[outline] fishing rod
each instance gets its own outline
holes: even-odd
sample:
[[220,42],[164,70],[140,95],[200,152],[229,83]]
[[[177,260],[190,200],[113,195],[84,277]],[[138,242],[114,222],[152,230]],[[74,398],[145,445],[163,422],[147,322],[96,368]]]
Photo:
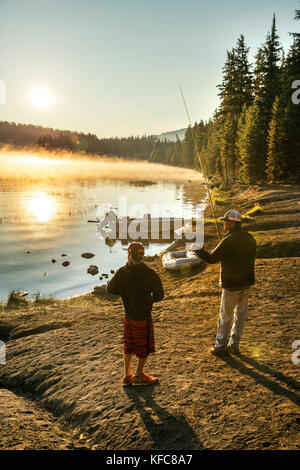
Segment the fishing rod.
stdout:
[[179,87],[184,105],[190,126],[193,142],[195,150],[199,163],[200,169],[203,175],[206,188],[215,223],[217,233],[219,241],[221,240],[221,237],[215,211],[213,200],[211,194],[207,177],[204,170],[204,166],[203,166],[195,137],[189,113],[184,96],[181,85],[179,85]]

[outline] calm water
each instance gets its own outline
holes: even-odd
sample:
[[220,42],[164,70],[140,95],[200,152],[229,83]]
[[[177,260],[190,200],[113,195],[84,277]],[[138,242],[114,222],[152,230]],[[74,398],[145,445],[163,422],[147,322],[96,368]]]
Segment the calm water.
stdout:
[[[108,246],[105,241],[97,237],[95,223],[88,223],[88,219],[95,219],[100,208],[104,203],[107,208],[114,208],[119,215],[141,216],[143,211],[142,207],[135,207],[135,213],[130,212],[133,204],[143,204],[153,216],[153,204],[165,204],[164,215],[168,215],[168,208],[175,204],[179,215],[196,216],[196,205],[202,202],[206,194],[201,183],[191,182],[186,184],[170,183],[142,184],[122,183],[114,181],[77,182],[52,185],[40,183],[18,185],[1,181],[0,186],[0,298],[0,302],[6,301],[11,290],[25,290],[32,295],[38,293],[42,296],[53,296],[57,298],[64,298],[89,292],[97,285],[107,282],[107,279],[99,280],[101,273],[108,273],[111,278],[110,269],[115,270],[126,262],[127,253],[119,240],[112,246]],[[146,255],[152,255],[165,249],[170,243],[150,243],[146,248]],[[92,264],[98,266],[100,274],[93,276],[87,273],[87,267]],[[95,258],[85,259],[80,256],[85,252],[95,253]],[[119,206],[120,196],[126,202],[128,209]],[[64,268],[61,263],[67,260],[71,264]],[[57,259],[56,264],[51,262],[52,258]]]

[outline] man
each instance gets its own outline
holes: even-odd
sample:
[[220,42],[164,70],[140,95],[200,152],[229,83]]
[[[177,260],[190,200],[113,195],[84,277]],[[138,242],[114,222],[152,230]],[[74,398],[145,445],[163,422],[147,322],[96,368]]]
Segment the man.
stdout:
[[205,249],[195,250],[195,253],[201,258],[210,263],[216,263],[221,261],[221,281],[222,291],[220,312],[215,345],[210,351],[213,355],[220,356],[230,353],[239,354],[239,345],[241,338],[248,309],[249,287],[255,283],[254,266],[256,250],[256,243],[254,239],[248,232],[241,230],[241,214],[235,210],[230,210],[219,220],[223,221],[224,229],[227,235],[210,254]]
[[[155,271],[142,262],[144,255],[144,246],[138,242],[132,242],[128,248],[128,261],[125,266],[120,268],[109,282],[106,289],[109,293],[120,295],[122,299],[125,311],[124,324],[124,357],[125,375],[123,379],[123,385],[150,385],[158,382],[158,380],[143,372],[143,369],[149,354],[154,353],[154,339],[153,324],[151,314],[153,302],[161,301],[164,296],[163,286],[159,277]],[[131,371],[132,354],[137,356],[138,360],[135,377]]]

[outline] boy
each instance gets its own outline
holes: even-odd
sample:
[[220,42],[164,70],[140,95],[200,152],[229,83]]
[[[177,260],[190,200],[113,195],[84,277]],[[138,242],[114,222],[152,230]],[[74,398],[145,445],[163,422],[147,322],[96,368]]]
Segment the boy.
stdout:
[[[138,242],[132,242],[128,248],[128,260],[125,266],[121,267],[107,284],[107,292],[121,296],[123,303],[125,312],[124,323],[124,357],[125,375],[123,379],[123,385],[150,385],[158,382],[158,380],[143,372],[143,369],[149,354],[154,353],[154,339],[153,324],[151,314],[153,302],[161,301],[164,296],[163,286],[159,277],[155,271],[142,262],[144,255],[144,246]],[[131,371],[132,354],[137,356],[138,360],[135,377]]]

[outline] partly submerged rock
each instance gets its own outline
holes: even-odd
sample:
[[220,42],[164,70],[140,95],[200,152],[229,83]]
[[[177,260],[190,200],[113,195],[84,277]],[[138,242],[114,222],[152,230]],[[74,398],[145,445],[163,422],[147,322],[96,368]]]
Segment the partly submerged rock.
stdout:
[[87,268],[87,273],[92,274],[90,275],[94,275],[98,274],[99,271],[97,266],[93,265],[90,265],[88,269]]
[[115,272],[115,270],[111,269],[110,271],[113,275]]
[[60,255],[63,257],[67,256],[67,254],[64,254],[64,253]]
[[53,262],[51,263],[56,263],[58,261],[55,259],[50,260]]
[[69,261],[65,261],[61,264],[66,267],[67,266],[69,266],[70,262]]
[[86,252],[86,253],[81,254],[81,257],[88,259],[89,259],[95,256],[93,253]]

